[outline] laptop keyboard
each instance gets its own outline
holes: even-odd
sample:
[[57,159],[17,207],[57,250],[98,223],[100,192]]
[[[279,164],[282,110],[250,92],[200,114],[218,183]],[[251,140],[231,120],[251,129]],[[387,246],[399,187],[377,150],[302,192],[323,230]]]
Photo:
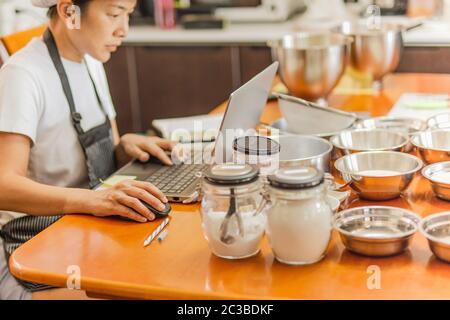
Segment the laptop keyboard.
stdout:
[[197,172],[202,172],[206,169],[207,165],[203,164],[196,165],[176,165],[168,167],[163,167],[149,176],[146,180],[147,181],[153,184],[164,193],[181,193],[195,181],[198,177],[196,176]]

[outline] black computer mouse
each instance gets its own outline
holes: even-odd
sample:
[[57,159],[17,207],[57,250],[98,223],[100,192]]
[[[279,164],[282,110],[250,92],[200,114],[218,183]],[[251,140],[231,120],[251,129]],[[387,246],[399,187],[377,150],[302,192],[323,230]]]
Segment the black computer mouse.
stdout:
[[165,209],[162,211],[160,211],[156,209],[145,201],[141,201],[143,205],[147,208],[154,214],[156,219],[161,218],[167,217],[168,215],[171,211],[171,207],[169,203],[166,203],[165,205]]

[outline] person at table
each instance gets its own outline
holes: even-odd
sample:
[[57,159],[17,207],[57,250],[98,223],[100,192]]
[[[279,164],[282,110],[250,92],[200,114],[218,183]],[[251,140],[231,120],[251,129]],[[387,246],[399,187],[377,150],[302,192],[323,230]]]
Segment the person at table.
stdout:
[[[127,180],[103,191],[90,190],[132,158],[146,161],[155,156],[167,165],[173,164],[164,151],[173,149],[174,143],[170,141],[133,134],[127,134],[120,137],[115,120],[116,116],[102,63],[106,63],[121,44],[129,29],[129,16],[135,8],[137,0],[31,0],[36,6],[48,8],[49,24],[43,38],[35,38],[23,49],[11,57],[0,71],[0,206],[3,238],[13,242],[5,246],[7,257],[20,243],[12,241],[12,237],[23,239],[31,230],[42,229],[56,221],[60,215],[88,214],[100,217],[117,215],[142,223],[155,219],[153,215],[142,201],[162,210],[168,199],[151,183]],[[0,299],[31,299],[35,287],[23,286],[9,273],[3,248],[0,252]]]

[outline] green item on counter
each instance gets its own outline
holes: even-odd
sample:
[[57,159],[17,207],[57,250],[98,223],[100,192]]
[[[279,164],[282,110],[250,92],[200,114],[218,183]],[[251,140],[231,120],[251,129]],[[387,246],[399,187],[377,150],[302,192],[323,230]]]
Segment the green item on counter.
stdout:
[[433,100],[427,101],[422,101],[418,100],[420,101],[412,101],[407,103],[405,107],[412,109],[445,109],[449,107],[449,102],[446,100],[439,100],[431,101]]

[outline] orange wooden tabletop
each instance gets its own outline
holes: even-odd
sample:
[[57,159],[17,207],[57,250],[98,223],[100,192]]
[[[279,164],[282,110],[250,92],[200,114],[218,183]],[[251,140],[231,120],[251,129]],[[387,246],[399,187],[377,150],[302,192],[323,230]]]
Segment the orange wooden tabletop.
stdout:
[[[13,274],[21,279],[65,287],[71,266],[79,266],[81,273],[81,288],[96,295],[156,299],[160,298],[183,299],[225,298],[236,299],[413,299],[450,299],[450,265],[436,259],[429,250],[426,240],[422,235],[416,234],[409,250],[398,256],[386,258],[369,258],[356,255],[345,250],[335,232],[326,258],[314,265],[295,267],[276,262],[266,239],[263,240],[261,252],[253,258],[237,261],[229,261],[213,256],[202,234],[198,204],[188,205],[173,205],[174,211],[168,228],[170,232],[162,243],[155,242],[143,249],[142,243],[149,233],[159,222],[143,224],[84,216],[67,216],[62,219],[18,249],[11,258],[10,263]],[[395,74],[385,78],[385,90],[378,96],[334,95],[330,98],[330,105],[351,111],[368,112],[372,115],[385,115],[403,92],[418,92],[441,93],[450,91],[450,75]],[[439,200],[433,196],[428,183],[418,175],[404,196],[396,200],[375,203],[407,208],[423,216],[440,211],[450,210],[450,203]],[[368,289],[367,282],[371,275],[369,266],[376,266],[380,272],[380,289]],[[261,119],[269,123],[281,115],[275,102],[268,105]],[[369,205],[374,203],[360,201],[353,196],[349,206]]]

